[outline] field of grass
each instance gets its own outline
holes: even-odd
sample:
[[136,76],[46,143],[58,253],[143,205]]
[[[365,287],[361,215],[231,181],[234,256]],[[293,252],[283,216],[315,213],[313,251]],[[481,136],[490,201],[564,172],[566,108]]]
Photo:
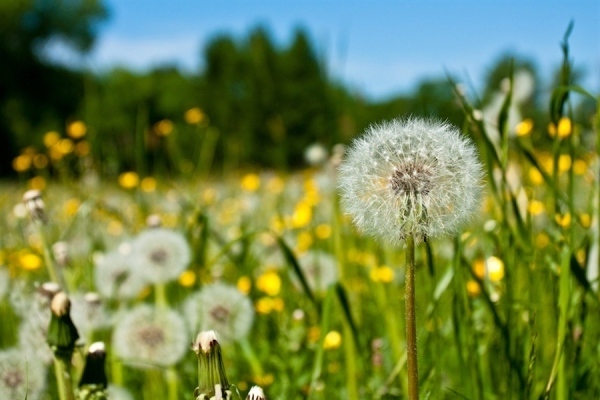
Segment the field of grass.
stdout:
[[[405,247],[387,245],[360,234],[340,208],[337,175],[338,158],[332,157],[316,167],[287,174],[271,171],[246,171],[224,177],[170,181],[127,174],[114,181],[89,179],[54,181],[51,177],[0,186],[0,398],[55,399],[63,381],[54,377],[58,365],[45,339],[51,317],[46,281],[57,281],[71,300],[71,317],[81,338],[67,367],[75,385],[80,380],[88,345],[101,340],[106,346],[106,369],[111,399],[191,399],[198,384],[198,359],[191,345],[199,331],[216,330],[233,398],[245,398],[251,386],[260,385],[269,399],[406,399],[407,385],[404,285]],[[474,107],[456,91],[465,111],[464,132],[475,140],[485,172],[482,209],[459,234],[426,241],[416,247],[416,309],[420,396],[433,399],[600,399],[600,296],[598,290],[600,186],[598,167],[600,114],[597,107],[592,122],[574,120],[571,103],[585,98],[598,104],[596,97],[567,82],[553,90],[547,126],[535,126],[525,119],[514,129],[507,124],[513,88],[508,89],[494,129],[485,124]],[[30,184],[41,188],[46,222],[29,214],[42,204],[21,201]]]

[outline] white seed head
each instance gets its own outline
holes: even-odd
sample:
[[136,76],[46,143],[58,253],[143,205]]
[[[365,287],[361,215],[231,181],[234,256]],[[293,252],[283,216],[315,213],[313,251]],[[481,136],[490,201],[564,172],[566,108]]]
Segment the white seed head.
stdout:
[[246,400],[265,400],[265,396],[264,392],[262,388],[258,386],[253,386],[250,390],[247,396]]
[[146,219],[146,226],[149,228],[160,228],[162,225],[162,219],[160,215],[156,214],[150,214]]
[[45,223],[47,221],[47,217],[45,211],[45,205],[40,191],[35,189],[29,190],[23,195],[23,202],[30,215],[33,220]]
[[480,199],[482,170],[474,145],[452,125],[432,119],[411,118],[393,120],[369,127],[363,136],[354,141],[339,169],[339,184],[342,207],[353,219],[358,228],[364,232],[393,244],[398,244],[408,236],[414,236],[418,241],[454,231],[477,210]]

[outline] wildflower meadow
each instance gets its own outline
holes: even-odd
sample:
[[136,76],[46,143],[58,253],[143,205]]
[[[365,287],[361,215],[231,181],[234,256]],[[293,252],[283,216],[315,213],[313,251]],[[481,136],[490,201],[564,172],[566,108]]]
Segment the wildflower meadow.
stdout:
[[[132,142],[132,160],[107,152],[110,145],[93,136],[102,118],[67,120],[64,129],[45,132],[38,143],[25,147],[11,163],[17,176],[0,184],[0,399],[50,400],[101,399],[456,399],[600,399],[600,295],[599,290],[600,218],[600,106],[598,95],[573,82],[567,32],[562,43],[562,65],[542,109],[530,115],[523,105],[529,96],[527,71],[511,62],[493,100],[480,100],[449,74],[445,81],[461,117],[456,124],[439,115],[399,115],[369,122],[367,129],[338,143],[306,145],[301,166],[277,168],[238,163],[235,168],[220,168],[246,151],[222,140],[209,112],[198,106],[180,109],[181,123],[163,119],[149,127],[148,136]],[[156,171],[135,169],[147,155],[139,152],[152,147]],[[186,135],[201,137],[194,149]]]

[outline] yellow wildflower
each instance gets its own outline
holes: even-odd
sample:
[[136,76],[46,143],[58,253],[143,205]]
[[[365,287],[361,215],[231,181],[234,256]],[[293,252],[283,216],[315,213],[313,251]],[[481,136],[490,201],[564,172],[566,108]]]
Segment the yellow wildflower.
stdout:
[[120,186],[126,189],[132,189],[138,186],[139,181],[139,177],[137,173],[132,171],[128,171],[130,172],[125,172],[119,175],[118,180]]
[[250,292],[252,285],[251,279],[247,276],[242,276],[238,279],[237,283],[237,287],[239,291],[245,294],[247,294]]
[[197,279],[195,272],[191,270],[185,270],[179,275],[178,280],[181,286],[186,287],[190,287],[194,285]]
[[74,139],[80,139],[85,136],[86,132],[87,132],[87,128],[84,122],[77,120],[79,121],[74,121],[67,125],[66,132],[68,136]]
[[267,271],[259,276],[256,281],[257,289],[271,296],[275,296],[280,293],[281,285],[281,279],[278,274],[274,271]]
[[250,192],[254,192],[258,190],[260,186],[261,180],[260,182],[260,178],[258,175],[253,173],[250,173],[245,175],[242,179],[241,184],[243,190]]
[[326,334],[323,345],[325,349],[334,349],[339,348],[341,344],[342,338],[341,334],[337,331],[333,330],[329,332]]
[[530,134],[533,128],[533,120],[529,118],[528,118],[518,123],[515,129],[517,136],[524,136]]
[[21,267],[26,270],[35,270],[39,269],[42,265],[42,261],[41,257],[33,253],[26,252],[20,255],[19,260]]

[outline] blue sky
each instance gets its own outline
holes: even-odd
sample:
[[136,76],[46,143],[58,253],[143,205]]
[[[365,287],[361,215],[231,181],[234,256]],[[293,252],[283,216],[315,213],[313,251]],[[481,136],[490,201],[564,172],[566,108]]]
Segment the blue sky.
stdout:
[[111,18],[100,27],[98,40],[92,53],[84,60],[90,67],[101,70],[114,65],[123,65],[140,69],[172,62],[190,71],[200,68],[201,52],[206,43],[218,33],[227,33],[242,39],[254,26],[263,25],[270,31],[276,43],[287,44],[295,27],[302,27],[309,33],[317,50],[326,63],[330,74],[370,97],[378,99],[413,89],[421,78],[443,76],[445,68],[461,76],[468,74],[476,85],[481,84],[486,71],[500,54],[509,51],[534,60],[545,77],[561,62],[560,42],[570,20],[574,20],[575,26],[569,41],[573,62],[587,72],[586,83],[592,91],[600,91],[600,0],[524,0],[518,1],[494,0],[420,0],[321,1],[282,0],[105,0],[110,10]]

